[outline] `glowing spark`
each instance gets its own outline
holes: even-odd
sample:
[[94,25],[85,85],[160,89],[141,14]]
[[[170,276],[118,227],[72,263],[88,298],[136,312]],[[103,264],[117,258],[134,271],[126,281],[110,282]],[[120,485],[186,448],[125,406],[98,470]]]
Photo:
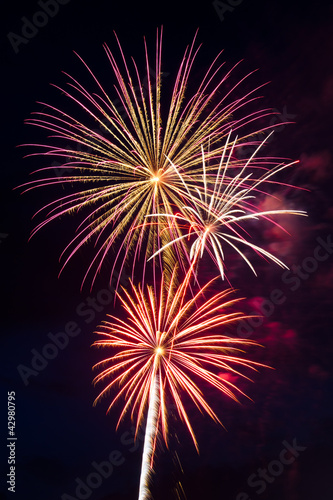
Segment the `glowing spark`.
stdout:
[[[234,92],[250,74],[230,86],[223,96],[223,88],[234,68],[225,73],[219,53],[191,95],[187,95],[191,71],[199,49],[194,47],[196,36],[185,52],[175,79],[170,99],[164,97],[163,105],[167,116],[162,120],[162,70],[161,63],[162,33],[157,32],[154,82],[151,75],[151,61],[144,43],[146,74],[144,80],[140,75],[136,62],[131,72],[117,38],[123,70],[108,46],[104,47],[116,81],[115,91],[122,107],[121,112],[113,102],[109,94],[85,62],[80,58],[96,88],[92,92],[69,74],[68,87],[58,89],[87,119],[76,118],[60,108],[41,102],[43,109],[26,122],[50,132],[50,145],[35,145],[45,160],[57,160],[61,164],[56,168],[61,175],[55,176],[53,166],[44,167],[37,171],[45,177],[25,184],[26,190],[54,185],[68,188],[68,192],[45,206],[37,213],[44,217],[33,230],[32,235],[49,223],[67,214],[76,213],[80,218],[75,236],[62,253],[63,268],[74,255],[89,241],[94,243],[93,256],[84,276],[82,285],[88,278],[93,283],[110,253],[113,254],[110,281],[117,266],[118,273],[130,260],[134,274],[135,264],[144,261],[172,239],[176,240],[181,235],[177,219],[166,221],[168,231],[161,231],[166,226],[163,218],[152,224],[145,219],[146,214],[173,213],[173,209],[191,203],[179,173],[185,176],[194,190],[200,170],[200,148],[203,143],[210,146],[205,158],[213,160],[226,149],[222,144],[230,129],[239,130],[272,112],[263,109],[235,119],[238,112],[254,100],[255,88],[241,97]],[[174,260],[182,261],[181,246],[172,248]],[[244,146],[250,137],[249,133],[240,138],[235,148]],[[255,128],[250,135],[259,133]],[[177,173],[170,162],[177,166]],[[143,264],[143,275],[146,268]]]
[[[224,245],[231,247],[243,258],[250,268],[256,274],[254,267],[238,245],[244,245],[262,256],[267,258],[284,268],[289,269],[282,261],[264,249],[249,241],[248,234],[243,227],[243,223],[250,220],[264,219],[275,225],[272,215],[300,215],[305,216],[307,212],[287,209],[282,210],[258,211],[254,201],[258,193],[264,193],[265,184],[273,184],[271,177],[295,163],[285,164],[279,164],[272,168],[267,169],[257,178],[253,177],[250,169],[253,158],[265,141],[261,143],[256,152],[238,169],[238,173],[228,176],[232,163],[232,155],[237,139],[230,145],[230,132],[217,170],[214,174],[206,172],[205,157],[202,149],[203,164],[201,178],[196,177],[196,190],[191,189],[187,176],[182,174],[179,168],[171,162],[174,169],[177,173],[188,195],[189,204],[181,207],[180,214],[175,215],[170,213],[154,214],[147,217],[157,217],[161,216],[168,220],[177,221],[178,228],[183,228],[183,234],[172,240],[153,254],[151,258],[153,258],[176,243],[182,243],[184,253],[188,253],[190,261],[194,264],[203,256],[204,250],[208,253],[219,270],[222,279],[224,279]],[[190,238],[194,239],[189,251],[187,250],[186,241]]]
[[158,420],[159,408],[159,396],[160,384],[158,375],[155,375],[151,381],[148,410],[147,420],[142,460],[138,500],[145,500],[150,498],[149,491],[149,483],[148,481],[152,471],[152,459],[154,451],[154,444],[156,436],[156,428]]
[[[144,281],[147,260],[158,258],[164,272],[157,292],[155,264],[152,268],[155,288],[141,286],[117,295],[126,314],[125,320],[112,316],[97,331],[104,339],[96,341],[95,345],[112,349],[111,356],[95,366],[104,368],[94,379],[107,384],[94,402],[114,391],[108,410],[124,399],[118,425],[127,412],[136,417],[136,433],[148,407],[139,498],[143,500],[149,496],[148,484],[159,430],[168,444],[167,400],[174,401],[179,416],[198,447],[185,402],[189,401],[215,421],[221,422],[204,396],[200,381],[237,401],[237,394],[245,394],[230,379],[219,376],[221,371],[248,378],[237,368],[255,369],[263,365],[238,356],[242,347],[256,344],[249,340],[230,338],[225,332],[226,326],[245,317],[240,312],[225,312],[238,301],[229,299],[230,290],[219,292],[207,300],[204,296],[209,283],[187,300],[188,286],[198,260],[207,250],[224,279],[224,244],[228,245],[240,254],[255,273],[254,268],[238,245],[244,245],[286,268],[280,260],[248,240],[243,224],[246,220],[262,218],[273,222],[270,217],[276,214],[305,214],[295,210],[257,211],[253,199],[265,183],[272,183],[271,177],[288,166],[281,164],[269,169],[270,159],[257,158],[238,159],[237,149],[258,143],[249,138],[266,129],[247,131],[252,123],[272,113],[264,108],[237,119],[237,113],[254,100],[255,88],[242,96],[234,94],[248,75],[234,85],[224,85],[234,68],[225,73],[218,54],[199,83],[191,85],[190,76],[199,48],[195,48],[196,36],[185,52],[174,81],[169,101],[162,101],[162,68],[161,63],[162,33],[157,32],[154,82],[147,47],[144,41],[146,75],[143,79],[135,60],[131,72],[118,40],[121,66],[108,47],[104,46],[115,80],[115,92],[121,105],[121,112],[86,63],[80,58],[96,88],[90,91],[69,74],[68,88],[58,88],[78,111],[77,117],[49,104],[40,103],[43,109],[27,122],[51,133],[48,145],[36,145],[44,159],[61,161],[56,170],[64,175],[54,176],[52,163],[38,170],[42,178],[25,184],[25,190],[49,186],[68,188],[67,192],[39,210],[43,217],[33,231],[32,235],[49,223],[68,214],[77,213],[80,217],[75,236],[62,253],[63,267],[90,240],[94,245],[93,257],[85,273],[82,284],[89,278],[93,283],[112,252],[111,279],[118,265],[119,280],[124,266],[130,261],[133,275],[137,264],[141,262]],[[179,269],[175,263],[185,270],[184,257],[191,264],[181,285],[175,280]],[[229,130],[246,132],[231,143]],[[247,171],[263,168],[264,173],[257,178]],[[188,250],[187,241],[192,238],[193,242]]]
[[111,356],[97,364],[94,369],[107,365],[100,374],[95,377],[94,383],[105,382],[106,386],[95,400],[95,404],[103,397],[114,391],[108,411],[122,399],[124,404],[119,417],[118,425],[128,411],[133,419],[135,414],[137,431],[147,408],[151,411],[151,404],[158,405],[158,411],[149,414],[147,425],[149,435],[145,463],[152,458],[151,443],[156,437],[160,428],[166,444],[168,432],[166,400],[173,400],[181,419],[186,426],[197,448],[197,443],[183,399],[190,400],[200,409],[208,413],[216,422],[221,422],[207,401],[199,385],[199,381],[204,381],[212,386],[218,391],[237,401],[236,393],[245,394],[231,382],[218,376],[221,370],[246,377],[236,367],[254,368],[263,365],[238,356],[239,348],[248,345],[257,345],[253,341],[230,337],[225,334],[226,327],[244,317],[241,313],[227,311],[239,301],[230,299],[231,290],[216,293],[211,298],[203,300],[209,283],[190,299],[186,299],[186,286],[176,286],[176,275],[179,270],[174,270],[169,283],[162,279],[160,289],[157,294],[149,286],[146,293],[133,285],[131,292],[124,290],[119,298],[128,319],[124,320],[109,315],[110,320],[104,322],[97,332],[104,339],[96,341],[94,345],[111,349]]

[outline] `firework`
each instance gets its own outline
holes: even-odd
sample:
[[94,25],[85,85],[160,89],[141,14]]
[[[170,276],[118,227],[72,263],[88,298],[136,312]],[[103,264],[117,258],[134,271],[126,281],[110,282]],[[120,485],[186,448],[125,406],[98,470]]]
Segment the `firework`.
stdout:
[[218,391],[237,401],[237,394],[244,394],[240,388],[219,376],[219,370],[227,371],[246,377],[238,370],[243,367],[254,369],[262,365],[239,356],[240,348],[249,345],[255,345],[254,341],[233,338],[225,334],[226,327],[244,317],[240,312],[229,312],[238,300],[230,298],[231,290],[218,292],[209,299],[203,297],[211,281],[190,298],[186,299],[187,285],[176,286],[177,268],[168,280],[162,279],[158,293],[148,286],[146,294],[141,287],[137,288],[132,284],[131,294],[125,290],[119,298],[126,315],[124,320],[111,316],[96,332],[104,338],[95,342],[96,346],[109,348],[113,353],[110,357],[97,364],[95,368],[104,368],[94,381],[107,384],[97,398],[95,404],[104,396],[113,393],[108,412],[121,400],[125,401],[120,413],[118,425],[128,412],[136,422],[137,432],[148,408],[139,499],[146,498],[148,478],[152,465],[157,436],[161,432],[166,444],[168,440],[167,404],[174,403],[180,418],[186,426],[197,448],[197,442],[184,401],[186,398],[194,403],[200,411],[205,411],[215,422],[221,422],[207,400],[199,385],[202,381],[212,386]]
[[[136,433],[145,418],[146,425],[139,493],[139,500],[149,497],[149,476],[152,470],[157,439],[161,435],[168,446],[168,404],[173,403],[181,420],[187,428],[197,449],[198,445],[187,408],[188,403],[206,413],[216,422],[221,423],[206,397],[202,387],[208,386],[237,401],[243,391],[231,381],[220,377],[221,369],[246,378],[242,368],[255,370],[261,365],[240,355],[245,346],[257,345],[253,341],[233,338],[226,334],[226,327],[246,316],[232,310],[237,302],[228,290],[206,297],[209,283],[187,296],[199,260],[207,250],[224,279],[224,246],[228,245],[241,255],[254,272],[254,268],[242,249],[246,247],[284,267],[280,260],[251,241],[243,223],[260,218],[274,223],[273,216],[279,214],[305,214],[296,210],[259,211],[254,198],[273,182],[271,177],[290,165],[272,164],[272,158],[258,158],[259,147],[247,160],[240,154],[245,146],[259,145],[255,137],[269,128],[256,130],[255,122],[272,112],[262,109],[237,118],[238,113],[255,100],[257,87],[239,97],[238,88],[250,74],[230,86],[228,79],[237,65],[227,72],[219,53],[199,83],[191,83],[190,75],[200,49],[195,47],[196,37],[184,53],[168,99],[162,91],[162,31],[158,33],[153,67],[144,41],[144,73],[133,59],[131,69],[116,36],[120,57],[119,63],[108,46],[104,47],[115,83],[113,90],[121,109],[115,103],[108,88],[96,77],[88,65],[80,58],[94,86],[93,91],[69,74],[66,88],[57,87],[78,114],[44,103],[42,111],[35,113],[28,123],[50,132],[49,144],[39,145],[37,154],[49,161],[55,159],[60,163],[56,170],[48,164],[36,171],[38,178],[24,185],[26,190],[48,187],[65,189],[64,193],[46,205],[37,214],[42,218],[31,234],[59,218],[74,213],[79,217],[76,233],[62,253],[63,268],[86,243],[92,242],[95,250],[82,280],[93,284],[98,274],[106,268],[110,282],[116,269],[120,279],[122,268],[130,262],[132,270],[131,290],[118,295],[125,316],[123,320],[111,315],[96,332],[102,336],[94,345],[111,349],[111,356],[96,365],[101,370],[94,382],[106,384],[94,403],[111,394],[108,411],[123,400],[118,423],[128,414],[136,421]],[[147,260],[152,260],[153,287],[144,287]],[[135,287],[132,282],[137,264],[142,265],[142,285]],[[162,270],[162,280],[156,279],[156,263]],[[178,275],[185,271],[185,278],[179,284]],[[230,129],[238,135],[232,142]]]
[[[263,248],[254,244],[247,230],[243,226],[245,221],[263,219],[273,224],[278,224],[270,217],[276,215],[299,215],[306,216],[306,212],[292,209],[261,211],[257,209],[256,198],[265,192],[265,185],[280,184],[272,180],[280,171],[292,166],[297,162],[266,167],[263,161],[260,167],[252,164],[254,158],[269,136],[261,143],[248,160],[242,165],[237,165],[232,159],[237,141],[237,139],[230,143],[231,131],[228,137],[216,172],[208,171],[206,165],[207,160],[202,147],[202,169],[201,176],[197,175],[196,180],[196,189],[193,190],[187,176],[182,174],[179,168],[170,160],[172,166],[179,177],[188,196],[189,204],[183,206],[177,214],[164,213],[151,215],[146,217],[157,217],[162,216],[172,224],[177,224],[177,228],[182,230],[183,234],[172,240],[152,255],[152,259],[172,245],[181,243],[193,268],[205,250],[218,268],[223,280],[225,275],[224,250],[225,245],[233,248],[246,262],[256,275],[255,269],[240,247],[248,247],[258,254],[274,262],[284,268],[289,269],[283,262]],[[264,171],[259,176],[255,173],[259,169]],[[189,249],[187,243],[188,239],[193,241]]]
[[[146,260],[169,242],[181,236],[176,218],[171,225],[160,217],[155,224],[149,223],[145,216],[152,213],[173,213],[175,209],[190,203],[187,191],[171,163],[189,180],[194,190],[200,173],[201,145],[209,144],[208,158],[216,170],[215,160],[225,149],[223,141],[230,129],[240,130],[271,112],[264,109],[250,113],[239,119],[234,116],[255,99],[256,88],[237,98],[238,88],[249,75],[238,81],[223,94],[224,87],[234,68],[226,72],[219,53],[192,92],[188,95],[191,70],[195,62],[199,48],[195,48],[195,38],[185,52],[173,85],[171,96],[162,98],[162,84],[163,74],[161,61],[162,33],[157,32],[155,63],[152,77],[151,62],[145,41],[145,76],[142,77],[135,61],[131,71],[117,38],[121,63],[117,62],[109,47],[104,45],[115,81],[113,92],[121,106],[121,111],[111,99],[110,89],[104,87],[85,62],[81,59],[96,90],[92,92],[69,74],[67,88],[57,87],[68,100],[68,107],[73,105],[77,111],[77,118],[62,109],[42,102],[43,109],[26,122],[50,132],[49,145],[28,145],[38,147],[38,152],[31,155],[43,155],[44,160],[57,160],[60,164],[54,177],[54,166],[46,166],[35,172],[39,178],[26,184],[25,190],[49,186],[67,188],[68,192],[43,207],[37,214],[43,219],[33,230],[32,234],[51,222],[67,214],[77,213],[79,220],[75,236],[62,253],[62,269],[74,255],[90,240],[94,246],[94,252],[83,279],[93,282],[112,253],[112,264],[108,270],[111,281],[116,265],[119,275],[125,263],[131,262],[133,273],[136,263],[140,262],[144,275]],[[182,245],[173,245],[174,255],[168,258],[182,262]],[[238,140],[236,148],[248,143],[250,135],[246,132]],[[162,116],[162,101],[166,117]],[[161,230],[167,223],[168,231]],[[260,133],[256,128],[251,134]]]

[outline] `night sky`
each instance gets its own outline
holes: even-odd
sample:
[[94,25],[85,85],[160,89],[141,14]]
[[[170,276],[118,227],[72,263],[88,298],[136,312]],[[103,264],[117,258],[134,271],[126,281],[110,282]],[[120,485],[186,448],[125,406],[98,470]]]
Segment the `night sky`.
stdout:
[[[241,384],[253,401],[243,398],[241,406],[208,390],[208,397],[225,425],[224,429],[196,411],[191,417],[201,450],[199,456],[181,424],[171,412],[169,451],[162,446],[158,451],[152,485],[153,500],[282,500],[326,500],[333,498],[332,305],[333,273],[333,134],[333,4],[329,2],[237,0],[215,3],[210,1],[126,2],[63,0],[38,30],[28,32],[30,38],[7,37],[10,32],[22,37],[25,20],[32,20],[44,2],[30,1],[6,2],[2,7],[2,131],[0,257],[2,292],[1,432],[3,456],[1,498],[20,500],[136,500],[141,462],[142,439],[134,444],[132,423],[125,419],[116,433],[117,410],[106,416],[107,402],[92,407],[97,391],[92,385],[92,367],[100,358],[100,351],[91,348],[95,328],[112,308],[106,282],[101,277],[91,291],[87,285],[80,293],[82,270],[94,251],[87,246],[69,265],[58,279],[59,257],[76,227],[70,217],[53,223],[27,242],[34,223],[31,216],[52,198],[50,189],[21,194],[15,187],[28,181],[29,173],[41,166],[41,158],[22,158],[30,151],[17,145],[44,142],[44,131],[23,124],[30,113],[38,109],[37,100],[61,106],[67,102],[50,84],[65,84],[64,70],[84,81],[87,75],[73,51],[77,52],[112,90],[112,74],[102,46],[105,41],[115,50],[115,30],[127,56],[143,62],[143,35],[154,52],[156,28],[163,25],[163,61],[166,78],[172,81],[185,49],[199,27],[197,43],[203,44],[193,74],[196,79],[222,49],[228,68],[243,59],[235,78],[255,69],[254,84],[268,83],[261,91],[261,105],[277,111],[276,123],[293,122],[287,126],[280,126],[268,146],[270,155],[301,161],[283,180],[303,189],[286,188],[280,193],[288,207],[308,211],[308,218],[294,218],[283,221],[291,236],[263,224],[259,242],[289,265],[287,272],[261,259],[254,259],[258,275],[256,279],[243,261],[236,259],[228,277],[244,298],[245,313],[264,313],[259,325],[242,324],[241,333],[265,346],[250,353],[255,360],[273,366],[254,375],[254,383]],[[16,494],[7,491],[6,402],[9,391],[16,391]],[[269,200],[260,198],[259,205],[269,210]],[[63,345],[55,349],[53,339],[62,337]],[[208,260],[204,268],[207,274],[213,273]],[[40,356],[44,349],[49,359]]]

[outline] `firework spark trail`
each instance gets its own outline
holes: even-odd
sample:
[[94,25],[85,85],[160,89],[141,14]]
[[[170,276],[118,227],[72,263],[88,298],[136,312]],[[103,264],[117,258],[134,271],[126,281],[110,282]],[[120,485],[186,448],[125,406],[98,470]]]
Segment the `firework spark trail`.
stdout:
[[289,269],[282,261],[267,251],[248,240],[249,235],[242,226],[243,221],[263,219],[273,224],[279,225],[270,217],[276,215],[308,215],[304,211],[287,209],[281,210],[258,211],[256,205],[250,201],[260,194],[264,193],[264,184],[281,184],[270,179],[281,171],[297,163],[279,164],[272,168],[266,169],[260,177],[254,178],[251,172],[247,172],[253,159],[268,137],[262,142],[236,175],[232,176],[227,175],[230,168],[232,156],[237,139],[229,146],[231,131],[225,143],[225,148],[221,157],[218,169],[214,176],[207,172],[205,155],[202,147],[202,168],[201,179],[197,177],[197,187],[194,193],[186,177],[177,166],[170,160],[172,166],[179,177],[187,193],[190,204],[181,207],[179,214],[162,213],[148,215],[147,218],[162,217],[173,221],[177,220],[178,226],[183,234],[172,240],[153,254],[149,260],[154,258],[162,252],[175,244],[189,240],[193,234],[195,238],[188,253],[186,244],[183,248],[184,253],[188,255],[188,259],[193,269],[206,250],[219,270],[222,279],[224,279],[224,252],[222,243],[229,245],[240,255],[251,269],[256,276],[256,272],[250,261],[238,245],[245,245],[258,254],[269,259],[284,268]]
[[152,461],[156,436],[159,408],[159,399],[158,395],[159,391],[159,378],[157,374],[152,378],[149,398],[147,420],[145,434],[144,445],[142,457],[142,463],[139,490],[139,496],[138,500],[146,500],[149,496],[149,480],[152,470]]
[[[134,71],[130,69],[120,44],[117,38],[121,59],[121,66],[105,44],[106,54],[116,81],[115,91],[125,112],[123,117],[112,101],[109,93],[85,62],[80,58],[98,92],[91,92],[76,79],[68,74],[68,87],[63,88],[55,86],[77,109],[79,117],[83,113],[88,118],[87,122],[49,104],[41,103],[43,109],[26,122],[50,132],[49,145],[34,144],[40,151],[29,156],[41,155],[46,159],[56,159],[63,163],[56,168],[64,171],[63,176],[51,176],[53,167],[44,167],[35,172],[42,177],[24,185],[26,191],[36,188],[57,186],[70,188],[70,193],[55,199],[36,213],[44,219],[36,225],[32,235],[48,224],[67,214],[77,213],[80,219],[75,236],[62,253],[62,270],[77,252],[90,240],[94,245],[94,255],[84,275],[82,285],[87,280],[93,284],[112,251],[113,257],[110,280],[116,267],[121,270],[132,259],[132,277],[139,261],[144,261],[172,239],[176,241],[181,235],[177,220],[159,218],[156,224],[150,224],[144,217],[151,213],[170,213],[189,203],[188,194],[170,161],[186,176],[192,189],[200,182],[200,147],[209,143],[209,152],[205,154],[216,170],[215,159],[226,150],[223,140],[231,129],[240,131],[251,125],[255,130],[242,134],[233,149],[250,143],[250,137],[264,131],[256,129],[255,122],[273,112],[264,109],[246,114],[240,119],[234,115],[260,97],[255,95],[260,86],[239,97],[236,93],[250,73],[232,85],[220,97],[225,84],[229,82],[236,66],[226,72],[220,53],[214,60],[192,94],[188,95],[191,72],[200,47],[195,47],[196,35],[184,54],[173,87],[169,103],[162,94],[162,31],[157,33],[154,71],[157,79],[152,82],[147,46],[144,42],[146,74],[146,92],[137,64],[133,61]],[[183,262],[183,245],[176,245],[166,259]],[[89,127],[89,120],[100,127],[103,133]],[[163,101],[167,116],[162,120],[161,106]],[[232,163],[241,164],[243,160],[233,159]],[[168,231],[161,231],[166,224]],[[65,173],[70,168],[70,175]]]
[[[107,89],[78,55],[98,91],[91,91],[69,74],[66,88],[56,87],[77,111],[77,118],[57,107],[44,103],[42,111],[36,113],[27,123],[50,132],[48,145],[35,144],[40,151],[29,156],[41,155],[47,160],[55,158],[62,161],[56,172],[70,170],[70,175],[56,176],[50,173],[54,167],[47,166],[35,171],[42,177],[24,185],[25,191],[42,187],[68,188],[68,193],[50,202],[35,214],[44,218],[36,226],[32,234],[64,215],[76,213],[80,216],[75,235],[62,254],[63,268],[87,242],[94,243],[94,253],[82,280],[94,282],[107,263],[110,252],[114,255],[109,280],[118,271],[117,289],[122,269],[131,261],[132,281],[136,265],[142,264],[142,285],[117,295],[126,315],[125,320],[111,316],[97,331],[103,338],[94,344],[112,349],[112,356],[94,366],[103,369],[94,379],[95,383],[108,382],[94,402],[114,391],[108,410],[124,399],[117,427],[127,413],[136,418],[136,434],[146,414],[147,418],[139,492],[139,500],[147,500],[156,444],[160,432],[168,446],[168,427],[167,402],[173,401],[181,420],[187,428],[197,450],[198,446],[186,407],[188,402],[209,415],[216,422],[222,423],[207,401],[200,382],[237,401],[237,394],[245,395],[239,387],[219,375],[221,369],[248,379],[239,369],[255,369],[264,365],[239,357],[243,346],[257,345],[254,341],[227,337],[222,329],[246,316],[238,312],[225,312],[238,302],[229,298],[230,290],[219,292],[207,299],[205,295],[210,282],[194,292],[189,283],[205,250],[209,253],[224,279],[224,243],[241,255],[255,273],[253,266],[238,245],[245,245],[264,257],[284,266],[278,258],[248,240],[243,221],[260,218],[275,223],[271,216],[283,213],[305,215],[297,210],[258,211],[252,200],[261,190],[264,183],[273,184],[271,177],[290,165],[276,165],[273,158],[258,158],[256,154],[261,146],[247,159],[239,158],[238,150],[259,143],[253,137],[273,127],[256,129],[255,122],[275,113],[267,109],[245,113],[241,119],[236,114],[259,98],[256,94],[261,85],[238,97],[238,90],[251,73],[230,86],[229,79],[238,64],[226,71],[219,52],[200,82],[192,87],[190,77],[200,47],[195,48],[196,36],[184,52],[168,101],[162,101],[162,29],[156,36],[155,82],[152,81],[150,59],[145,39],[144,48],[146,74],[143,79],[135,60],[131,71],[117,36],[120,64],[106,44],[104,48],[116,83],[113,90],[125,113],[120,114]],[[153,287],[144,287],[147,260],[152,260]],[[157,263],[163,272],[160,283],[157,276]],[[232,142],[230,130],[239,134]],[[195,237],[189,251],[186,242]],[[186,274],[179,284],[177,274]],[[253,177],[253,170],[261,172],[258,178]],[[91,123],[100,127],[99,131],[91,127]],[[153,222],[146,217],[157,217]]]
[[123,290],[123,294],[118,294],[122,307],[126,314],[125,320],[109,315],[110,320],[104,322],[97,331],[104,339],[96,341],[94,345],[111,349],[112,355],[97,364],[94,368],[105,368],[94,378],[94,383],[107,382],[94,404],[113,391],[109,412],[120,400],[124,400],[117,426],[128,412],[132,419],[136,418],[136,430],[137,432],[148,409],[142,473],[139,490],[145,499],[149,482],[149,473],[152,467],[156,439],[160,431],[168,446],[168,423],[166,401],[173,400],[180,418],[187,428],[197,449],[198,445],[185,404],[185,400],[191,401],[200,411],[204,411],[216,422],[221,423],[219,418],[211,407],[199,385],[199,381],[206,383],[227,396],[238,402],[237,393],[245,396],[244,392],[232,382],[222,379],[219,374],[221,370],[231,372],[242,377],[249,378],[238,369],[245,368],[254,370],[263,365],[239,356],[243,346],[258,345],[250,340],[230,337],[224,334],[224,328],[246,316],[230,311],[239,300],[230,298],[231,290],[219,292],[207,299],[203,297],[213,280],[204,286],[190,299],[186,298],[188,290],[185,286],[178,287],[176,278],[179,271],[175,269],[167,284],[163,278],[158,292],[149,287],[145,293],[140,286],[136,288],[133,284],[130,292]]

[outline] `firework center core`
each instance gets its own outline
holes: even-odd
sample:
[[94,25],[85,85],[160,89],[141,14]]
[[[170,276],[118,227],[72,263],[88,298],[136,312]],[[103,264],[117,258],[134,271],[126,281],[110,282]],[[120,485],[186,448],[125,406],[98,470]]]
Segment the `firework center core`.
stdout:
[[164,350],[163,348],[159,346],[160,347],[156,347],[155,349],[155,353],[158,355],[162,355],[164,354]]

